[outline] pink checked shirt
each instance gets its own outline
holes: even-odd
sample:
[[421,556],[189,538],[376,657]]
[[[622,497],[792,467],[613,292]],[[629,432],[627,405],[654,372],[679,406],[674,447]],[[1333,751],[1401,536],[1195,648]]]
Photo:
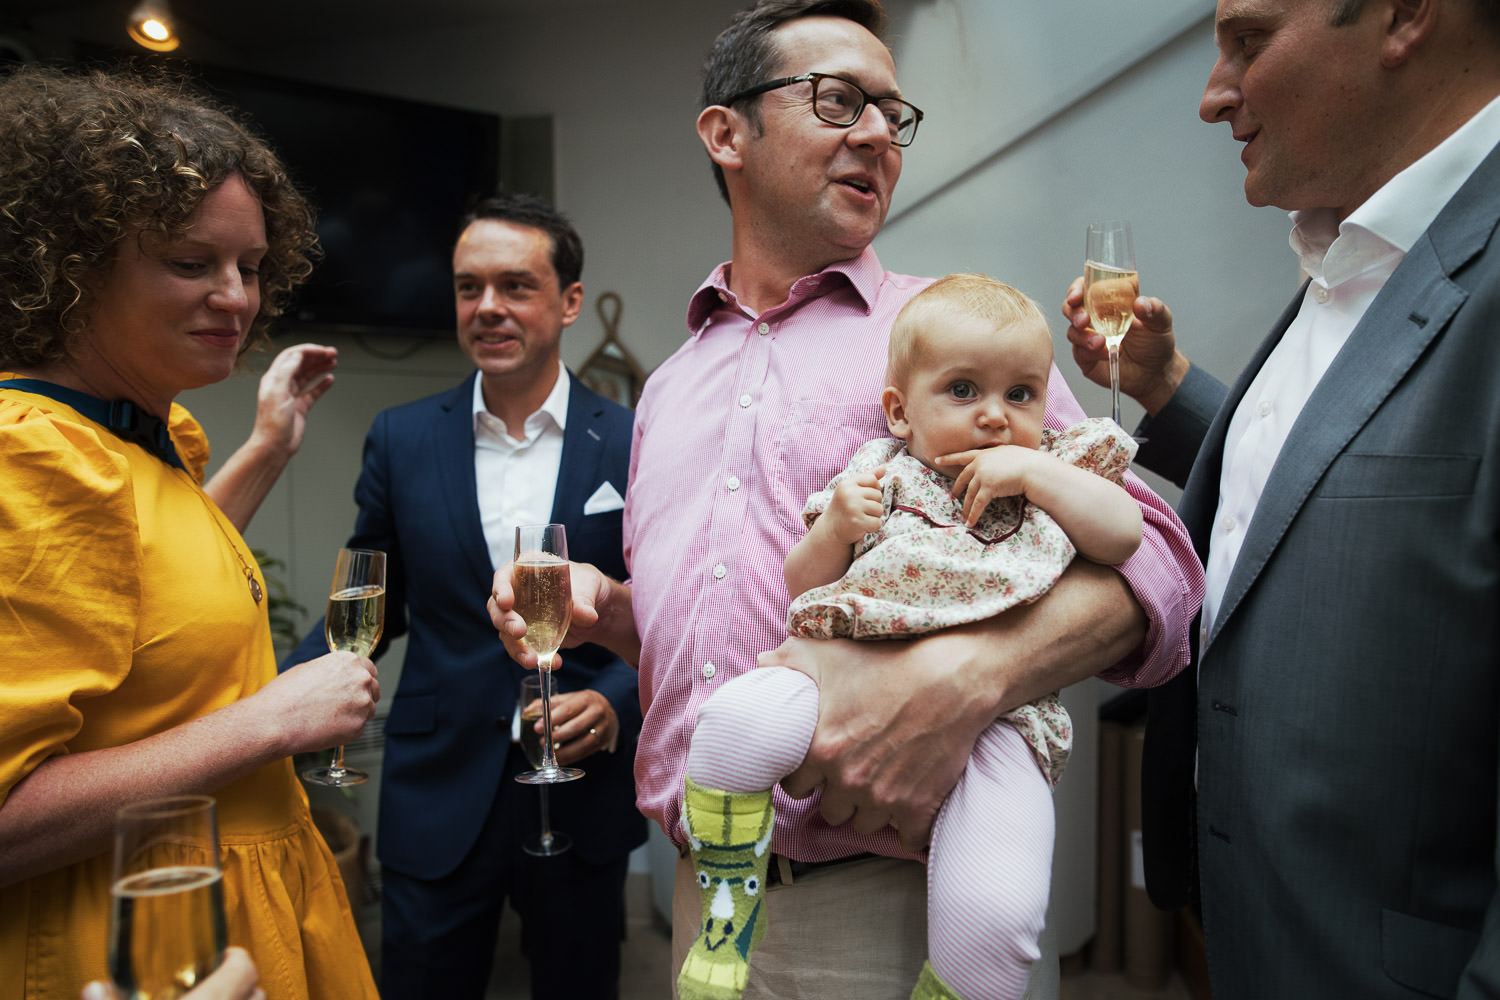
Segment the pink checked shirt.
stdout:
[[[900,307],[932,280],[884,272],[871,248],[859,257],[796,281],[786,302],[757,316],[740,306],[725,282],[727,264],[715,270],[689,301],[687,342],[650,377],[637,410],[631,474],[624,515],[625,556],[631,571],[634,615],[642,641],[640,680],[645,717],[635,767],[640,808],[680,844],[680,806],[688,747],[698,707],[720,684],[754,667],[756,655],[784,641],[788,603],[782,572],[783,557],[804,531],[801,513],[808,496],[822,489],[864,441],[888,434],[880,406],[889,330]],[[1168,506],[1132,475],[1125,486],[1142,503],[1146,538],[1135,556],[1120,567],[1150,619],[1147,640],[1133,656],[1102,676],[1117,683],[1148,687],[1169,679],[1188,662],[1188,628],[1202,598],[1203,576],[1187,533]],[[777,788],[774,850],[794,859],[819,862],[866,851],[906,858],[892,829],[866,837],[821,821],[817,796],[793,801]],[[1060,431],[1085,417],[1054,365],[1044,426]]]

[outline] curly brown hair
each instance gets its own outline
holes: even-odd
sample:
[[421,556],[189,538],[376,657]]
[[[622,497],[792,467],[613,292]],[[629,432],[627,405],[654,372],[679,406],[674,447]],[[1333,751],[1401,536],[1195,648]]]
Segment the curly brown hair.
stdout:
[[312,207],[293,185],[283,165],[267,144],[225,108],[193,89],[187,81],[165,75],[149,78],[135,72],[75,72],[26,66],[0,81],[0,368],[37,366],[64,359],[71,340],[86,326],[93,295],[115,259],[119,245],[127,236],[153,233],[168,238],[180,238],[205,195],[234,173],[240,175],[261,203],[269,249],[259,267],[260,307],[244,346],[246,350],[268,339],[268,327],[287,305],[293,289],[307,277],[318,249]]

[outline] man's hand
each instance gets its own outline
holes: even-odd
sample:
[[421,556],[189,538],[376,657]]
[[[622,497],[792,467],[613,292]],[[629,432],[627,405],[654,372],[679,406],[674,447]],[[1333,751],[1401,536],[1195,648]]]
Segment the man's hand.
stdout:
[[[1128,333],[1121,344],[1119,358],[1121,391],[1138,401],[1153,417],[1166,404],[1181,382],[1189,366],[1188,359],[1176,350],[1170,309],[1158,298],[1140,296],[1134,300],[1134,317]],[[1108,355],[1104,338],[1092,330],[1084,304],[1083,277],[1072,281],[1062,305],[1062,313],[1069,323],[1068,339],[1073,345],[1073,357],[1084,377],[1105,388],[1110,385]]]
[[998,715],[994,706],[956,660],[941,656],[941,645],[930,642],[789,639],[775,650],[760,655],[759,666],[789,666],[810,675],[820,687],[820,708],[817,732],[802,766],[781,782],[783,789],[798,799],[822,788],[821,815],[830,824],[849,822],[859,833],[872,833],[887,825],[895,826],[904,849],[916,852],[926,847],[939,808],[960,777],[981,731]]
[[[601,645],[634,666],[639,662],[640,642],[636,633],[629,587],[605,575],[592,564],[570,562],[570,579],[573,597],[572,619],[563,643],[566,649],[586,643]],[[491,620],[508,654],[526,669],[536,669],[538,657],[524,642],[526,622],[515,610],[513,563],[507,563],[496,571],[492,581],[492,592],[487,603]]]
[[[571,765],[599,751],[611,748],[618,730],[617,717],[607,698],[596,690],[586,689],[581,691],[555,693],[550,700],[555,757],[560,765]],[[525,721],[525,710],[532,706],[518,706],[523,713],[523,725],[532,724],[540,734],[544,723],[539,719],[534,722]],[[540,700],[533,703],[540,713]]]

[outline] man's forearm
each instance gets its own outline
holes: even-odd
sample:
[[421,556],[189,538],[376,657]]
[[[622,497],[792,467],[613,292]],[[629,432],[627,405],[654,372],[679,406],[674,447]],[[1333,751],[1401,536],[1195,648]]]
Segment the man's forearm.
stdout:
[[946,644],[933,652],[957,657],[966,664],[976,684],[988,690],[997,715],[1094,675],[1122,660],[1144,640],[1149,622],[1125,580],[1114,569],[1076,559],[1049,592],[1032,604],[1014,608],[988,620],[934,634],[925,642]]

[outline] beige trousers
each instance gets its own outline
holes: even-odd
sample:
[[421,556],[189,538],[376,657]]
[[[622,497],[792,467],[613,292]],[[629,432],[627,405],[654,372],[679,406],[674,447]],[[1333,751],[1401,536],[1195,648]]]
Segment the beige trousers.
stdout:
[[[762,917],[769,922],[764,939],[751,958],[749,982],[743,1000],[908,1000],[926,957],[926,868],[918,862],[873,858],[813,870],[790,884],[790,879],[768,889]],[[691,857],[680,857],[676,867],[673,898],[673,998],[677,973],[698,931],[701,919],[701,897]],[[1026,1000],[1057,1000],[1059,986],[1056,948],[1048,931],[1043,931],[1040,959],[1033,967]]]

